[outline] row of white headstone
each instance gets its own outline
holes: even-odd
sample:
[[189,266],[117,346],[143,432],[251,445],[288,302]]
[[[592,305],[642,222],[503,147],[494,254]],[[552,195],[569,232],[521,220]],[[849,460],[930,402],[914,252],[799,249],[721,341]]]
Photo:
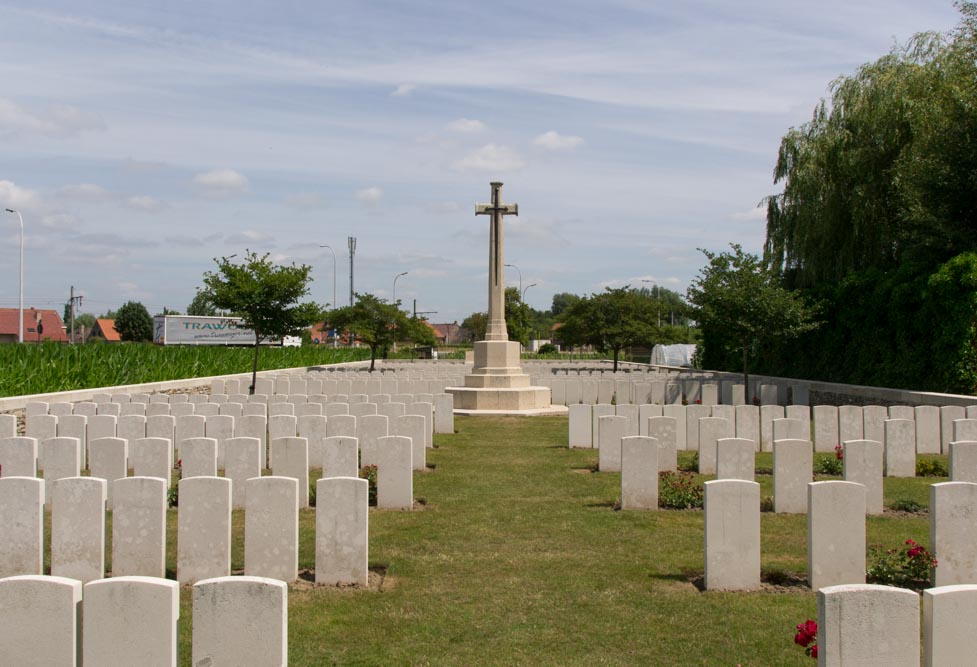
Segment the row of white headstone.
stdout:
[[[744,385],[731,382],[707,382],[691,379],[680,380],[639,374],[629,377],[561,377],[550,374],[542,374],[532,379],[540,385],[552,388],[552,403],[561,405],[609,403],[622,404],[699,404],[709,406],[722,404],[732,406],[748,404]],[[758,392],[759,405],[786,405],[786,388],[778,385],[761,385]],[[792,403],[800,405],[809,405],[809,394],[805,385],[791,385]]]
[[[410,415],[399,418],[414,428],[404,430],[412,435],[377,436],[362,440],[349,436],[333,436],[320,439],[312,461],[310,440],[299,437],[281,437],[271,441],[271,474],[296,479],[299,484],[299,505],[309,507],[309,469],[321,469],[323,477],[356,477],[361,466],[373,465],[378,467],[379,484],[378,495],[380,508],[410,509],[412,469],[424,469],[426,459],[420,416]],[[222,476],[237,482],[232,503],[235,508],[244,507],[243,481],[261,475],[263,455],[259,438],[238,437],[227,439],[220,450],[216,438],[190,438],[180,442],[178,465],[183,479],[191,477]],[[101,438],[91,442],[90,477],[104,479],[109,483],[108,508],[113,508],[114,502],[111,482],[127,477],[130,468],[135,476],[161,478],[169,485],[174,460],[170,440],[162,438],[140,438],[130,442],[121,438]],[[45,479],[49,482],[80,475],[80,442],[74,438],[51,438],[37,443],[32,437],[0,438],[0,479],[11,476],[36,477],[38,453],[42,453],[46,462]]]
[[[357,437],[368,451],[377,438],[392,435],[412,437],[416,442],[415,463],[422,469],[424,465],[424,448],[433,447],[431,403],[414,403],[407,407],[398,403],[386,404],[388,414],[371,414],[359,417],[339,413],[331,417],[278,415],[267,418],[256,415],[237,417],[222,415],[207,417],[196,415],[143,417],[136,415],[122,417],[104,416],[88,417],[73,415],[59,417],[51,415],[36,415],[26,418],[26,436],[40,442],[57,437],[77,438],[81,444],[80,469],[90,468],[91,441],[106,438],[120,438],[131,444],[143,438],[164,438],[174,443],[173,460],[181,459],[181,443],[190,439],[209,438],[217,441],[218,467],[224,468],[226,442],[232,438],[253,437],[260,441],[262,468],[273,463],[275,453],[266,447],[267,442],[286,437],[303,437],[309,441],[310,460],[315,468],[322,459],[323,439],[334,436]],[[39,468],[45,469],[44,453],[40,451]],[[374,404],[361,404],[376,408]]]
[[[707,589],[734,590],[754,590],[760,587],[760,485],[742,480],[713,480],[705,483],[705,584]],[[865,487],[852,481],[810,482],[807,486],[808,520],[808,582],[814,591],[827,586],[864,583],[866,574]],[[930,485],[931,549],[940,563],[933,571],[933,583],[937,586],[977,583],[977,525],[972,520],[977,513],[977,483],[947,482]]]
[[977,654],[977,585],[941,586],[924,590],[921,598],[915,591],[887,586],[855,584],[821,588],[817,593],[818,615],[818,665],[825,667],[843,667],[849,665],[883,665],[887,667],[919,667],[921,651],[920,605],[922,607],[922,663],[928,667],[973,665]]
[[[180,612],[180,584],[166,579],[138,576],[117,577],[86,582],[58,576],[26,575],[0,579],[0,655],[4,664],[31,667],[90,665],[177,665],[178,627]],[[257,577],[217,577],[194,583],[192,595],[192,665],[288,665],[288,588],[283,582]]]
[[812,409],[805,406],[765,406],[643,405],[579,404],[569,406],[569,446],[587,448],[599,445],[600,418],[607,416],[627,417],[629,435],[647,435],[648,418],[666,416],[675,420],[675,441],[678,450],[698,450],[702,439],[700,425],[704,419],[725,420],[708,422],[708,437],[733,437],[753,440],[758,451],[772,451],[773,440],[789,438],[813,440],[815,452],[832,452],[839,443],[851,440],[874,440],[885,443],[892,442],[901,449],[909,447],[918,454],[949,454],[949,442],[977,440],[977,408],[922,406],[910,408],[871,406],[816,406]]
[[[390,394],[443,393],[446,386],[454,386],[464,376],[460,366],[450,373],[426,378],[398,373],[391,373],[375,377],[364,377],[362,373],[337,372],[325,373],[316,371],[261,377],[256,380],[254,395],[323,394]],[[229,378],[211,380],[211,394],[250,394],[250,378],[244,379]]]
[[[105,577],[105,532],[107,483],[102,479],[75,477],[50,482],[30,477],[0,477],[0,576],[43,574],[45,485],[49,488],[51,519],[50,554],[51,574],[87,583]],[[368,585],[368,481],[351,477],[329,477],[317,481],[315,552],[316,583]],[[212,477],[192,477],[179,482],[176,580],[183,584],[231,574],[231,479]],[[298,577],[299,511],[299,481],[290,477],[264,476],[245,480],[245,574],[292,582]],[[112,575],[165,577],[167,488],[163,478],[131,477],[112,481],[115,504],[112,517]]]

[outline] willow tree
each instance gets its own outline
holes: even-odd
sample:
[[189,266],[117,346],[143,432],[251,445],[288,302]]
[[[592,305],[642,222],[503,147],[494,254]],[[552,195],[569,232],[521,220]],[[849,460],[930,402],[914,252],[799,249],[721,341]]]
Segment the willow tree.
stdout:
[[774,174],[775,182],[784,184],[782,193],[768,197],[766,259],[803,285],[835,281],[852,271],[873,268],[889,270],[908,260],[933,266],[975,246],[974,230],[977,225],[977,115],[977,36],[977,5],[961,2],[962,23],[949,34],[922,33],[890,53],[831,84],[829,101],[822,100],[809,123],[790,130],[782,139]]

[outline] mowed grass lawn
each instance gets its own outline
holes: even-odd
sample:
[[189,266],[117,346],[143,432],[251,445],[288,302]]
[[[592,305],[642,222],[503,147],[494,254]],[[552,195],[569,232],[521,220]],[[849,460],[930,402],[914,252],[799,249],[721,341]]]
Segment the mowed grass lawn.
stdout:
[[[792,640],[796,623],[816,616],[816,595],[801,586],[785,592],[729,593],[699,591],[689,580],[703,571],[703,516],[701,511],[614,511],[621,475],[589,472],[597,460],[597,450],[568,450],[566,418],[458,418],[455,435],[437,435],[427,460],[436,469],[415,475],[415,497],[426,501],[426,508],[410,512],[370,510],[370,566],[386,575],[381,590],[335,589],[299,584],[289,590],[289,652],[291,665],[491,665],[514,664],[575,665],[613,664],[682,665],[813,665]],[[764,571],[806,572],[806,517],[762,514],[762,562]],[[928,545],[928,520],[924,516],[868,518],[868,542],[897,546],[908,536]],[[927,505],[929,479],[887,481],[887,498],[914,498]],[[314,568],[314,510],[302,512],[300,568]],[[180,634],[181,665],[190,665],[190,590],[183,589]],[[243,568],[243,516],[234,512],[233,568]],[[175,567],[176,515],[169,512],[169,565]],[[764,495],[772,494],[770,477],[760,477]],[[760,454],[757,463],[769,466],[769,455]]]

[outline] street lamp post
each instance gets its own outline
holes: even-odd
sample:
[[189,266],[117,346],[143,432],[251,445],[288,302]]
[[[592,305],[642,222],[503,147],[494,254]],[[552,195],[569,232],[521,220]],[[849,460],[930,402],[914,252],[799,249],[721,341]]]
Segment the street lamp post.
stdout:
[[5,209],[9,213],[14,213],[18,216],[20,227],[20,255],[19,292],[18,342],[24,343],[23,300],[23,274],[24,262],[23,258],[24,246],[24,228],[22,216],[20,212],[10,208]]
[[519,276],[519,284],[520,294],[523,294],[521,270],[516,266],[512,264],[506,264],[503,266],[514,268],[517,272]]
[[396,305],[396,288],[397,280],[401,277],[409,273],[406,271],[401,273],[397,274],[393,280],[392,295],[392,302]]
[[652,280],[645,279],[641,279],[641,282],[646,283],[652,283],[654,292],[653,293],[656,300],[657,314],[658,327],[661,327],[661,320],[660,303],[658,303],[659,295],[658,286],[656,282]]
[[[320,248],[326,248],[330,250],[333,256],[333,295],[332,308],[334,309],[338,308],[338,304],[336,302],[337,298],[336,281],[336,270],[337,260],[335,250],[328,245],[320,245]],[[333,340],[334,348],[338,346],[338,337],[334,331]]]
[[529,285],[528,285],[523,289],[521,291],[521,298],[524,303],[525,301],[524,297],[526,292],[530,288],[534,286],[538,285],[538,283],[533,283]]

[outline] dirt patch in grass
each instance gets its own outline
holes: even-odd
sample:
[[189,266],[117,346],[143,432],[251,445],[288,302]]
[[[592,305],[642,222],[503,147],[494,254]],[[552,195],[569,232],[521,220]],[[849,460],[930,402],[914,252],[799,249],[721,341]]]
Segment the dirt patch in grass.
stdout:
[[911,511],[897,510],[886,507],[884,510],[883,516],[891,518],[897,518],[901,519],[912,518],[924,518],[929,516],[929,512],[928,508],[922,508],[916,512]]
[[396,578],[387,575],[388,566],[384,565],[376,565],[369,568],[368,577],[368,584],[365,588],[353,585],[339,585],[319,584],[315,583],[315,573],[313,569],[304,568],[299,570],[299,576],[297,580],[289,584],[290,589],[301,590],[319,590],[330,589],[340,591],[360,591],[383,592],[391,590],[396,586]]
[[[761,585],[758,592],[774,594],[786,594],[809,593],[810,589],[806,574],[777,570],[770,571],[761,571]],[[703,572],[690,572],[685,575],[689,583],[701,592],[706,592]]]

